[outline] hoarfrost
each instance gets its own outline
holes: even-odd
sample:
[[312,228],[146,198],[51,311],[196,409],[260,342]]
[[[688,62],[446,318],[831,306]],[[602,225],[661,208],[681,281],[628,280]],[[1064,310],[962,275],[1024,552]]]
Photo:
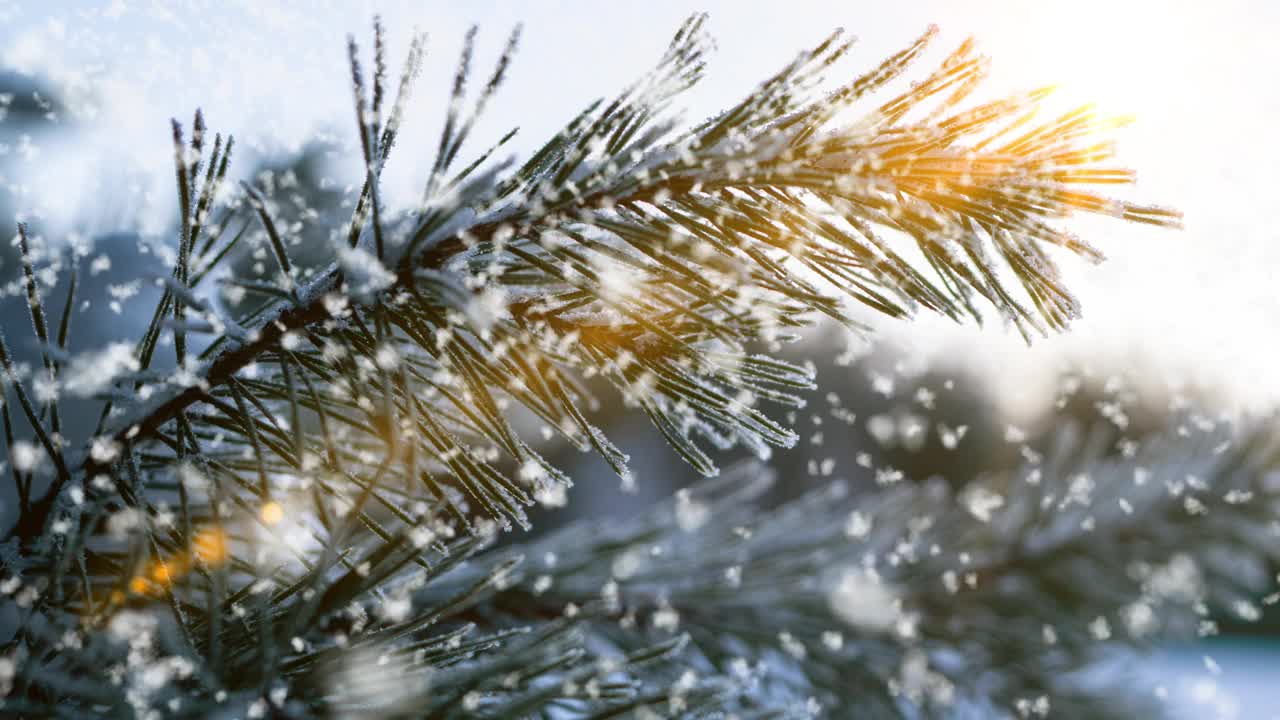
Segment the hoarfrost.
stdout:
[[975,485],[970,487],[965,491],[962,500],[969,513],[982,522],[990,522],[993,512],[1005,504],[1004,496],[987,488]]
[[81,353],[73,357],[63,376],[62,386],[65,391],[76,397],[87,398],[94,396],[108,389],[119,376],[139,370],[139,364],[134,356],[131,344],[121,342],[110,344],[96,352]]
[[705,504],[691,498],[688,490],[683,490],[677,493],[675,510],[677,525],[685,532],[693,532],[702,526],[709,518],[710,513],[709,509]]
[[837,584],[828,596],[829,604],[835,615],[852,627],[875,632],[881,632],[891,629],[899,619],[898,599],[893,591],[876,576],[865,570],[849,569],[842,574]]
[[12,446],[12,456],[11,460],[14,468],[21,472],[30,472],[40,466],[45,458],[45,453],[42,447],[26,441],[18,440]]
[[368,298],[391,286],[396,280],[395,273],[386,268],[376,256],[358,247],[354,248],[342,246],[337,248],[338,260],[348,284],[357,296]]
[[1195,559],[1188,555],[1180,553],[1174,556],[1166,565],[1156,568],[1146,580],[1146,590],[1154,596],[1180,602],[1195,602],[1203,592],[1203,580]]
[[556,482],[545,482],[535,493],[535,499],[541,504],[550,508],[558,508],[566,506],[568,501],[567,494],[567,488],[564,483]]
[[1089,623],[1089,632],[1094,638],[1100,641],[1109,640],[1112,634],[1110,624],[1105,617],[1099,616]]
[[870,517],[862,512],[855,510],[850,513],[845,526],[845,536],[857,539],[865,538],[872,529],[872,521]]

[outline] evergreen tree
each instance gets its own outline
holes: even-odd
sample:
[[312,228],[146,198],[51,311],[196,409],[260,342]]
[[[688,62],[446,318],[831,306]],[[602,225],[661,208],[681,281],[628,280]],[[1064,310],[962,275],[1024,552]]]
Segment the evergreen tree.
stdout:
[[[896,96],[895,85],[935,31],[846,84],[825,84],[853,43],[838,32],[797,57],[738,104],[700,123],[683,124],[670,109],[702,76],[707,48],[703,16],[682,24],[656,68],[611,100],[592,103],[523,163],[495,162],[514,130],[468,160],[462,147],[508,70],[518,31],[479,90],[469,93],[474,32],[468,34],[420,206],[402,215],[386,209],[378,188],[426,49],[415,36],[397,84],[388,75],[384,31],[375,20],[371,73],[349,41],[356,124],[366,170],[352,218],[335,231],[332,265],[302,270],[276,193],[227,186],[233,138],[172,124],[180,229],[149,325],[136,344],[70,352],[81,260],[20,226],[21,279],[38,352],[28,367],[0,340],[7,380],[2,422],[18,511],[5,546],[2,592],[10,627],[0,658],[5,713],[28,716],[212,717],[1128,717],[1160,711],[1152,698],[1088,672],[1095,662],[1161,638],[1204,631],[1210,605],[1253,615],[1276,556],[1275,448],[1267,431],[1201,421],[1114,454],[1069,426],[1048,453],[1026,452],[1022,467],[981,476],[959,489],[882,474],[866,485],[839,482],[774,507],[760,500],[773,478],[761,462],[717,469],[715,451],[742,444],[763,458],[798,439],[781,419],[813,381],[810,369],[777,358],[782,345],[820,317],[861,332],[867,311],[904,319],[923,311],[980,321],[993,311],[1025,336],[1062,330],[1079,312],[1051,257],[1062,250],[1098,260],[1101,253],[1060,226],[1074,212],[1175,227],[1177,212],[1108,199],[1098,188],[1131,182],[1102,135],[1116,124],[1083,108],[1044,122],[1034,116],[1045,90],[973,104],[986,64],[969,41]],[[597,406],[619,404],[644,415],[702,480],[631,521],[581,523],[528,540],[527,507],[572,501],[571,479],[536,450],[553,438],[599,454],[630,485],[627,457],[592,423]],[[239,246],[254,247],[272,273],[259,279],[228,271]],[[93,431],[80,441],[67,428],[90,406]],[[218,303],[218,291],[254,301],[234,316]]]

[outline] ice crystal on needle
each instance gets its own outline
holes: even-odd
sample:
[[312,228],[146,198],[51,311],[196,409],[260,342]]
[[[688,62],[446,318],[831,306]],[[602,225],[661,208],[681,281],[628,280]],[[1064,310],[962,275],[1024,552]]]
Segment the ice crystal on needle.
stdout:
[[61,378],[61,388],[75,397],[90,398],[103,393],[112,387],[118,378],[138,370],[139,364],[135,356],[133,347],[127,343],[119,342],[110,344],[101,350],[74,354],[70,363],[63,371]]
[[877,576],[861,570],[850,570],[842,573],[836,586],[830,594],[831,608],[837,617],[859,630],[871,632],[882,632],[894,626],[900,616],[895,595]]

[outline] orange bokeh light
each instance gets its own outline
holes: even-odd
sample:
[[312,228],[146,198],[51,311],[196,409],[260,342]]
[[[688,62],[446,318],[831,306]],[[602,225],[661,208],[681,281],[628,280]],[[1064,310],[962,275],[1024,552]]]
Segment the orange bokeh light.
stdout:
[[263,505],[260,511],[260,516],[263,522],[268,525],[274,525],[279,523],[284,518],[284,508],[278,503],[273,501],[269,501]]
[[[177,553],[166,559],[155,560],[143,571],[133,576],[126,585],[130,594],[157,597],[172,584],[191,572],[197,562],[209,567],[216,567],[225,563],[228,557],[226,532],[220,528],[211,527],[200,530],[192,539],[190,551]],[[125,594],[115,590],[110,596],[111,605],[121,605],[126,599]]]

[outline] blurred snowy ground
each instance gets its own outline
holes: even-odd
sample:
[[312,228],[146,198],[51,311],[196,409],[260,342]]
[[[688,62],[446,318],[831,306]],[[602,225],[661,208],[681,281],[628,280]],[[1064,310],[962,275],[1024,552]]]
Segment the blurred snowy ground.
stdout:
[[1163,649],[1147,660],[1138,671],[1153,690],[1163,694],[1174,717],[1181,720],[1280,720],[1280,688],[1276,683],[1275,668],[1280,665],[1280,642],[1232,638],[1205,641],[1191,645]]

